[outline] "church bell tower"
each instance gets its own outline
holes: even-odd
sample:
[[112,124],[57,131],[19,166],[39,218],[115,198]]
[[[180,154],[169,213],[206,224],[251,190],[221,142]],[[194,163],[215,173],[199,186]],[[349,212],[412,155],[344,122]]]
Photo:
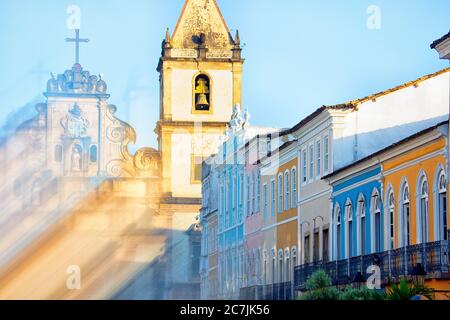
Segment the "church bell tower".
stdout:
[[216,152],[221,138],[231,117],[233,107],[242,103],[242,69],[244,61],[241,57],[241,49],[239,33],[231,34],[215,0],[187,0],[173,34],[168,29],[162,45],[162,53],[157,70],[160,75],[160,118],[156,128],[162,164],[162,179],[164,202],[168,204],[199,203],[201,196],[201,164],[204,159]]

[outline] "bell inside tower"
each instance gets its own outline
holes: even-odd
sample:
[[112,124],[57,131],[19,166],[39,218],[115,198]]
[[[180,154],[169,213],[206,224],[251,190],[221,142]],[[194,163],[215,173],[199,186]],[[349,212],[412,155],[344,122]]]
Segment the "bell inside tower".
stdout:
[[198,111],[209,111],[210,109],[210,81],[207,75],[201,74],[196,77],[195,82],[195,110]]

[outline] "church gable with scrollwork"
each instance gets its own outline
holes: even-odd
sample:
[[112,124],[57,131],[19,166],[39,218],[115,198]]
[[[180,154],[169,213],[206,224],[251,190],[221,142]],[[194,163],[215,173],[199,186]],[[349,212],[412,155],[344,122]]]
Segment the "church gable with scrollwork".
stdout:
[[24,123],[18,127],[17,132],[20,136],[30,138],[25,140],[37,152],[41,153],[40,159],[45,159],[42,164],[56,176],[61,177],[78,177],[91,178],[95,177],[110,178],[127,178],[158,175],[157,170],[160,165],[159,155],[156,150],[145,148],[132,155],[129,151],[128,146],[136,141],[136,132],[130,125],[116,117],[117,107],[108,103],[107,85],[102,76],[91,75],[89,71],[84,70],[80,64],[76,63],[72,68],[56,76],[52,74],[47,85],[47,90],[44,94],[47,99],[46,103],[41,103],[36,106],[37,114],[34,118]]

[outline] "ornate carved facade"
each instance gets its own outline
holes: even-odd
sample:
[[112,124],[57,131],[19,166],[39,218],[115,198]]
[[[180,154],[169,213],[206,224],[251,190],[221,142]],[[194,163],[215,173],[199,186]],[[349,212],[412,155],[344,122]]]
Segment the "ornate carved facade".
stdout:
[[[187,0],[174,34],[167,33],[158,67],[160,75],[161,93],[160,118],[156,126],[159,148],[142,148],[132,155],[127,147],[137,139],[134,129],[116,116],[117,107],[108,102],[109,97],[106,80],[85,70],[78,61],[69,69],[58,75],[52,74],[44,94],[46,101],[35,106],[37,112],[33,118],[19,126],[16,133],[3,143],[0,155],[4,170],[0,173],[6,182],[0,193],[6,224],[0,223],[3,236],[15,241],[0,241],[0,298],[124,298],[198,298],[200,287],[198,264],[200,243],[198,218],[201,201],[201,165],[204,158],[216,153],[235,106],[241,104],[242,59],[238,32],[232,37],[214,0]],[[65,289],[66,266],[47,264],[56,255],[62,261],[81,267],[85,284],[79,292]],[[141,288],[151,278],[156,294]],[[12,256],[20,252],[21,259],[4,259],[3,253]],[[141,276],[144,270],[149,273],[144,280]],[[26,221],[26,227],[13,222]],[[40,288],[41,280],[46,282],[46,288]]]

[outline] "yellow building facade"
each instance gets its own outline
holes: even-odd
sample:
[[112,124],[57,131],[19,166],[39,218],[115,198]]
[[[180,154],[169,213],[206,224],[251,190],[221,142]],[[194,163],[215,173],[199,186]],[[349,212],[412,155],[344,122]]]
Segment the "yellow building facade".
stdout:
[[293,280],[293,271],[297,263],[298,230],[297,215],[297,211],[298,173],[297,169],[298,159],[295,147],[295,142],[288,142],[287,148],[280,150],[280,165],[277,172],[277,202],[278,206],[277,223],[277,240],[276,244],[278,252],[279,269],[281,265],[279,260],[283,261],[284,270],[281,272],[278,281],[288,283]]
[[428,242],[443,240],[447,238],[443,222],[448,221],[448,200],[438,196],[447,190],[446,170],[447,166],[446,150],[447,144],[446,137],[442,137],[427,143],[405,153],[383,162],[384,175],[385,205],[386,209],[394,209],[394,230],[398,231],[387,235],[386,242],[391,248],[390,242],[396,248],[407,245],[413,245]]
[[[448,237],[448,224],[449,218],[448,209],[448,124],[444,123],[438,126],[422,132],[388,152],[381,163],[383,171],[384,209],[384,238],[385,248],[399,254],[391,268],[401,270],[405,269],[407,274],[415,273],[411,268],[419,264],[424,267],[427,273],[426,278],[426,284],[435,290],[435,298],[445,298],[448,293],[449,283],[445,275],[449,270],[440,270],[441,248],[445,248]],[[407,261],[402,261],[404,255]]]
[[263,219],[263,276],[265,285],[264,290],[264,297],[268,299],[290,299],[292,296],[294,269],[298,262],[297,258],[298,242],[297,206],[298,192],[298,173],[297,166],[298,160],[295,141],[287,141],[281,147],[268,157],[262,160],[261,167],[261,190],[267,190],[262,197]]

